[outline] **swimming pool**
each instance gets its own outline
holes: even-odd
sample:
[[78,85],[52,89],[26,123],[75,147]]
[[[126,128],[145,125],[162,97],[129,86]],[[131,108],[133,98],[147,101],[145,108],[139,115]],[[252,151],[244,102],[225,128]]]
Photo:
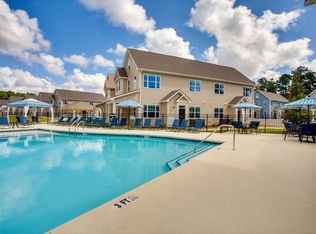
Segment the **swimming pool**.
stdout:
[[[195,141],[156,137],[112,135],[105,135],[54,133],[37,131],[0,134],[0,233],[10,234],[15,233],[43,233],[76,217],[126,192],[143,184],[148,181],[169,171],[166,162],[191,150],[197,145]],[[213,143],[205,142],[204,145],[211,148],[217,145]]]

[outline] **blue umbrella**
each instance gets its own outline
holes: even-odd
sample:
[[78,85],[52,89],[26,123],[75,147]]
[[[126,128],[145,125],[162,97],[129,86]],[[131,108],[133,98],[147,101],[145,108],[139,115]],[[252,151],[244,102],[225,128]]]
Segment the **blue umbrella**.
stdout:
[[128,100],[121,102],[115,106],[123,108],[128,108],[128,127],[129,129],[130,121],[129,123],[130,112],[130,108],[143,108],[143,105],[140,104],[129,98]]
[[295,101],[286,104],[283,106],[287,109],[302,109],[307,107],[308,113],[308,123],[310,119],[309,112],[310,108],[316,108],[316,98],[306,97],[305,98]]
[[123,108],[143,108],[143,105],[140,104],[131,99],[128,99],[128,100],[121,102],[115,106],[117,106]]
[[260,109],[263,107],[258,106],[248,102],[241,102],[243,103],[239,103],[233,106],[233,108],[240,109],[245,109],[245,117],[244,122],[246,122],[246,109]]
[[31,99],[27,99],[11,103],[8,104],[9,107],[26,107],[24,106],[33,107],[45,108],[54,107],[52,106],[54,105],[50,104],[36,100],[37,99],[29,98]]

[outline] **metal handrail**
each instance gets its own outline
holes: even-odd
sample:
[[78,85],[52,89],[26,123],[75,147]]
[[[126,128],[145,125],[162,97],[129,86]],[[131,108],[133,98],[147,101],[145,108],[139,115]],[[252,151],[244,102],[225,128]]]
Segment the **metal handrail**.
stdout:
[[[83,123],[82,119],[76,126],[75,129],[77,130],[79,125]],[[84,124],[83,126],[83,131],[84,129]]]
[[218,127],[212,132],[208,135],[201,141],[196,145],[198,146],[195,146],[194,151],[195,152],[197,148],[211,136],[218,130],[222,128],[223,127],[232,127],[233,129],[233,150],[235,150],[235,137],[236,133],[235,128],[233,125],[225,124],[223,124]]

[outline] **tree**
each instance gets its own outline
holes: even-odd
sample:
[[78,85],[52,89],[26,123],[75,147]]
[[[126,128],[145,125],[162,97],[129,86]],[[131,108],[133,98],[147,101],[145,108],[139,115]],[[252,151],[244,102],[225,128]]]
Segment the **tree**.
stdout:
[[287,74],[283,74],[277,81],[277,92],[281,94],[283,97],[288,98],[289,94],[288,92],[289,92],[291,82],[292,78],[291,75]]
[[274,94],[277,90],[277,86],[276,82],[272,79],[269,80],[265,78],[260,78],[260,80],[259,78],[257,82],[258,84],[257,89],[260,90],[271,92],[274,92]]
[[305,92],[305,88],[303,83],[302,82],[302,70],[298,69],[296,69],[296,70],[292,72],[292,82],[291,86],[289,90],[289,99],[290,101],[294,101],[305,97],[306,96]]

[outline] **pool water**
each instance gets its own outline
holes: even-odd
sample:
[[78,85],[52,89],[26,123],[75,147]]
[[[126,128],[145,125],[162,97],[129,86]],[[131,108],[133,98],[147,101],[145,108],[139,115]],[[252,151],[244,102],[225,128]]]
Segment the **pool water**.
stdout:
[[[0,137],[0,233],[10,234],[15,233],[31,234],[43,233],[76,217],[150,180],[167,172],[166,162],[193,149],[197,142],[193,141],[152,137],[134,136],[90,135],[59,133],[37,132],[32,133],[16,134],[18,136]],[[217,144],[207,143],[211,149]]]

